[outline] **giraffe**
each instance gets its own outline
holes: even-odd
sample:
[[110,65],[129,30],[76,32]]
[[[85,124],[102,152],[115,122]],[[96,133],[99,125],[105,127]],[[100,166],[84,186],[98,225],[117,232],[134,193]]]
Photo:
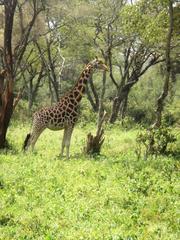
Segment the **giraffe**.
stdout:
[[73,89],[64,95],[56,104],[49,107],[45,107],[34,113],[32,126],[31,133],[27,134],[26,138],[24,142],[23,149],[26,150],[31,146],[33,151],[35,144],[39,137],[42,132],[47,128],[51,130],[60,130],[64,129],[64,131],[61,149],[61,156],[63,156],[64,150],[66,147],[66,158],[69,159],[69,154],[70,142],[73,130],[76,122],[77,122],[79,115],[79,111],[78,111],[82,97],[85,92],[86,85],[88,80],[96,69],[100,69],[106,71],[107,71],[107,66],[103,62],[96,57],[93,61],[90,62],[86,65]]

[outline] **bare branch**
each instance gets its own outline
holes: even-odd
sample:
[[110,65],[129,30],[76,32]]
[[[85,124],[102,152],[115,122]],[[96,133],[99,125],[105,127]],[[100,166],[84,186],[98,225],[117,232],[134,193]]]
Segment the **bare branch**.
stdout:
[[[27,46],[28,41],[30,33],[36,19],[40,12],[44,10],[43,8],[37,8],[37,0],[33,0],[33,16],[32,18],[26,27],[22,26],[22,36],[19,43],[18,44],[15,48],[14,53],[16,61],[15,60],[15,65],[14,72],[16,72],[19,65],[21,61]],[[22,15],[19,16],[22,17]],[[22,19],[21,20],[22,22]]]

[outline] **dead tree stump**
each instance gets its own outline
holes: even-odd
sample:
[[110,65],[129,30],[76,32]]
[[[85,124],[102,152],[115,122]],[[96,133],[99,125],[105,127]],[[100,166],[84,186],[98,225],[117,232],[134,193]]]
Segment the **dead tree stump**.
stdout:
[[107,114],[108,113],[104,112],[102,117],[98,124],[96,134],[94,137],[91,133],[88,133],[87,137],[86,146],[84,148],[84,152],[87,154],[92,154],[90,155],[96,154],[100,154],[101,148],[103,143],[105,139],[104,134],[104,129],[102,129],[103,122],[105,121],[105,118]]

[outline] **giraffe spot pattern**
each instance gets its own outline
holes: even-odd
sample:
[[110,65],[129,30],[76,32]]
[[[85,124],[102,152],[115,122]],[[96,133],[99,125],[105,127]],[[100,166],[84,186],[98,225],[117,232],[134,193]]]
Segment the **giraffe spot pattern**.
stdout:
[[73,125],[75,124],[78,119],[79,114],[78,107],[80,101],[82,97],[82,95],[85,91],[85,84],[86,84],[90,74],[92,67],[93,66],[88,66],[82,73],[78,82],[75,86],[73,90],[72,90],[60,99],[60,101],[56,104],[50,107],[46,107],[41,109],[37,112],[34,115],[33,128],[37,131],[39,130],[37,129],[49,128],[55,130],[61,129],[68,125],[68,124]]

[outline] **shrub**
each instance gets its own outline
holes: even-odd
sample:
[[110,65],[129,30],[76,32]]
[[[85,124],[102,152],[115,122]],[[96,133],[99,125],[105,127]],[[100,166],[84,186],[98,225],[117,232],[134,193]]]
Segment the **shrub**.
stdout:
[[175,124],[176,122],[176,120],[173,114],[169,112],[168,112],[164,114],[164,118],[163,121],[164,119],[164,124],[168,125],[166,126],[171,126]]
[[159,128],[154,128],[146,130],[144,130],[138,133],[137,140],[136,138],[137,146],[136,153],[140,156],[143,150],[143,146],[144,147],[145,155],[144,153],[145,158],[150,155],[156,155],[164,154],[167,152],[167,148],[169,144],[174,142],[176,141],[176,137],[175,136],[172,132],[171,128],[165,127],[164,125]]

